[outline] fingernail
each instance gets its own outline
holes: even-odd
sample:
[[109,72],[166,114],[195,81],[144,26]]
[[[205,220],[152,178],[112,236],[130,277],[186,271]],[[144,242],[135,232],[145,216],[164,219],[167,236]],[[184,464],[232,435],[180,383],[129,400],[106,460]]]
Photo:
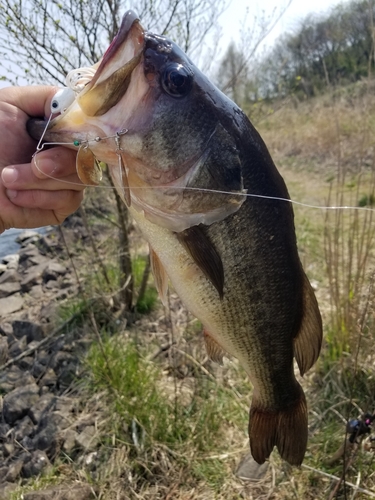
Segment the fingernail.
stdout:
[[17,180],[18,176],[18,171],[15,167],[9,166],[11,167],[5,167],[2,172],[2,179],[5,184],[11,184],[15,182]]
[[15,199],[17,197],[18,191],[14,190],[8,190],[10,189],[6,190],[7,197],[10,199]]

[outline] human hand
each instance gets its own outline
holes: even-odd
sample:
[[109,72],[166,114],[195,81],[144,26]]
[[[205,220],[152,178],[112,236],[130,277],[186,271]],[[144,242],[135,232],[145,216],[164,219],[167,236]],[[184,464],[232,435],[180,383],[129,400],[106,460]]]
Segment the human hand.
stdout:
[[[76,173],[76,164],[75,160],[76,152],[63,147],[55,147],[51,149],[41,151],[37,156],[37,165],[32,157],[37,144],[28,134],[26,130],[26,123],[30,117],[50,116],[50,102],[56,91],[56,87],[38,86],[26,86],[24,87],[9,87],[0,90],[0,233],[9,228],[30,228],[53,224],[59,224],[70,214],[78,208],[82,200],[84,187]],[[76,184],[67,184],[71,182]]]

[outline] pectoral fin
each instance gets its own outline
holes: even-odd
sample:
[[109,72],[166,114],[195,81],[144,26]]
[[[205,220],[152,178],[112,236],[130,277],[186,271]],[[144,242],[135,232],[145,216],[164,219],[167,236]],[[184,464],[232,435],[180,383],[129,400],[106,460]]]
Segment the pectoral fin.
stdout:
[[294,353],[301,375],[303,375],[311,368],[318,358],[320,352],[322,341],[322,321],[317,301],[314,292],[306,275],[304,273],[303,294],[303,314],[300,329],[294,340]]
[[185,230],[176,234],[179,241],[189,253],[197,265],[217,290],[221,299],[223,298],[224,292],[224,270],[221,258],[202,228],[199,226],[193,226]]
[[166,272],[159,258],[151,246],[149,248],[151,269],[154,277],[155,283],[156,288],[159,294],[159,295],[162,302],[166,307],[167,301],[168,281],[168,277]]

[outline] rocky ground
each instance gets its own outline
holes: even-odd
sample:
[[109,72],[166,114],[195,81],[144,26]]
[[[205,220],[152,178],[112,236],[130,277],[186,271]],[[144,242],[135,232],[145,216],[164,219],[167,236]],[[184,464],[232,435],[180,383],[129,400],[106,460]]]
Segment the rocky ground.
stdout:
[[[77,293],[77,282],[69,266],[69,261],[60,259],[61,250],[56,231],[42,236],[27,230],[20,238],[21,248],[18,253],[4,258],[0,267],[0,402],[2,409],[0,425],[0,499],[6,499],[17,486],[52,467],[55,458],[59,453],[89,455],[95,439],[95,413],[85,412],[74,387],[81,370],[80,356],[90,340],[83,332],[73,328],[69,329],[67,324],[57,327],[55,319],[57,306],[62,300]],[[93,492],[88,484],[78,484],[73,487],[24,494],[25,500],[50,499],[54,498],[82,500],[92,498]],[[71,236],[84,237],[84,228],[78,226],[71,230]]]

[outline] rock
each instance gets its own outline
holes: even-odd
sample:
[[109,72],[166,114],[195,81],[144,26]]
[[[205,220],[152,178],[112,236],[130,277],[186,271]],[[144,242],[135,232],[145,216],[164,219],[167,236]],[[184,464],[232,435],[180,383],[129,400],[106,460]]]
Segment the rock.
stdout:
[[18,265],[19,261],[19,255],[18,253],[16,254],[9,254],[3,257],[2,260],[3,263],[7,264],[8,269],[16,269]]
[[0,317],[5,317],[13,313],[21,310],[22,309],[24,304],[24,300],[20,295],[16,294],[6,298],[0,299]]
[[36,382],[33,376],[32,376],[30,372],[23,372],[22,376],[16,381],[15,386],[16,388],[28,385],[31,385],[35,383]]
[[42,327],[38,324],[28,321],[16,320],[12,322],[13,329],[13,333],[16,338],[21,338],[26,335],[27,339],[27,343],[34,341],[41,341],[44,337],[44,332]]
[[48,368],[39,383],[40,387],[46,386],[50,387],[54,387],[55,386],[57,382],[57,378],[56,374],[52,368]]
[[4,273],[7,269],[7,265],[5,264],[0,263],[0,274]]
[[4,455],[5,457],[9,457],[9,456],[13,455],[15,448],[13,443],[11,442],[7,443],[4,443],[3,445],[3,449]]
[[24,494],[23,499],[26,500],[92,500],[97,497],[91,486],[87,485],[78,485],[74,484],[72,485],[60,485],[55,487],[40,491],[36,491]]
[[21,291],[21,287],[19,283],[17,282],[8,282],[0,284],[0,298],[4,298]]
[[65,275],[68,271],[66,267],[56,262],[52,261],[50,261],[46,269],[44,270],[43,275],[43,279],[45,283],[46,283],[51,280],[52,280],[56,281],[59,276],[61,276]]
[[36,450],[29,455],[23,463],[22,472],[23,477],[28,478],[38,475],[51,465],[49,460],[45,452],[40,450]]
[[63,449],[67,454],[71,453],[75,447],[76,441],[77,436],[78,436],[77,432],[72,429],[67,429],[63,437],[64,438]]
[[30,409],[39,399],[39,388],[35,383],[16,388],[4,397],[3,406],[3,416],[6,423],[13,424],[18,420],[24,417]]
[[6,362],[8,358],[8,352],[9,350],[8,345],[8,341],[7,337],[0,337],[0,367],[4,365]]
[[14,365],[10,367],[5,371],[0,374],[0,392],[9,392],[13,390],[16,386],[17,381],[23,377],[24,372],[17,366]]
[[266,462],[260,465],[254,459],[249,452],[241,461],[236,471],[235,475],[241,479],[255,481],[259,481],[264,477],[267,472],[269,466],[269,462]]
[[23,352],[26,350],[27,344],[27,337],[25,336],[20,339],[15,341],[10,344],[8,353],[10,358],[14,358],[18,356]]
[[18,477],[19,476],[22,469],[23,464],[26,457],[26,454],[24,454],[9,466],[8,471],[5,477],[5,481],[10,482],[15,482]]
[[54,280],[50,280],[46,283],[45,288],[48,290],[58,289],[60,286],[58,281]]
[[21,443],[23,439],[28,436],[34,431],[35,427],[29,415],[28,415],[23,418],[23,419],[19,421],[14,429],[15,433],[14,435],[16,440]]
[[29,292],[29,295],[34,299],[38,299],[42,298],[44,294],[43,289],[41,284],[36,284],[38,285],[34,285]]
[[42,280],[41,273],[40,269],[37,268],[40,266],[36,266],[34,267],[38,269],[31,268],[33,270],[29,273],[27,273],[27,275],[22,279],[21,284],[21,288],[24,293],[28,292],[36,285],[40,284]]
[[97,442],[97,434],[95,426],[91,425],[93,426],[88,426],[84,428],[80,434],[77,434],[76,439],[76,444],[80,447],[87,451],[87,450],[92,449],[94,448]]
[[11,323],[9,322],[4,322],[0,323],[0,334],[6,336],[13,335],[13,328]]
[[55,396],[51,393],[47,393],[42,396],[39,399],[29,410],[28,414],[34,424],[37,424],[42,418],[43,414],[51,410],[52,407],[55,400]]
[[17,283],[21,280],[21,276],[20,275],[16,270],[12,269],[10,269],[3,273],[0,277],[0,284],[7,283]]
[[27,356],[18,361],[18,365],[23,371],[27,371],[31,372],[34,362],[34,358],[31,356]]
[[0,500],[9,500],[12,491],[13,491],[18,488],[18,485],[13,483],[7,482],[0,484]]
[[3,423],[1,424],[0,425],[0,439],[3,441],[7,439],[7,436],[11,428],[8,424]]
[[15,240],[17,243],[21,244],[27,240],[31,238],[38,237],[39,240],[40,235],[36,231],[30,230],[25,230],[20,235],[19,234]]

